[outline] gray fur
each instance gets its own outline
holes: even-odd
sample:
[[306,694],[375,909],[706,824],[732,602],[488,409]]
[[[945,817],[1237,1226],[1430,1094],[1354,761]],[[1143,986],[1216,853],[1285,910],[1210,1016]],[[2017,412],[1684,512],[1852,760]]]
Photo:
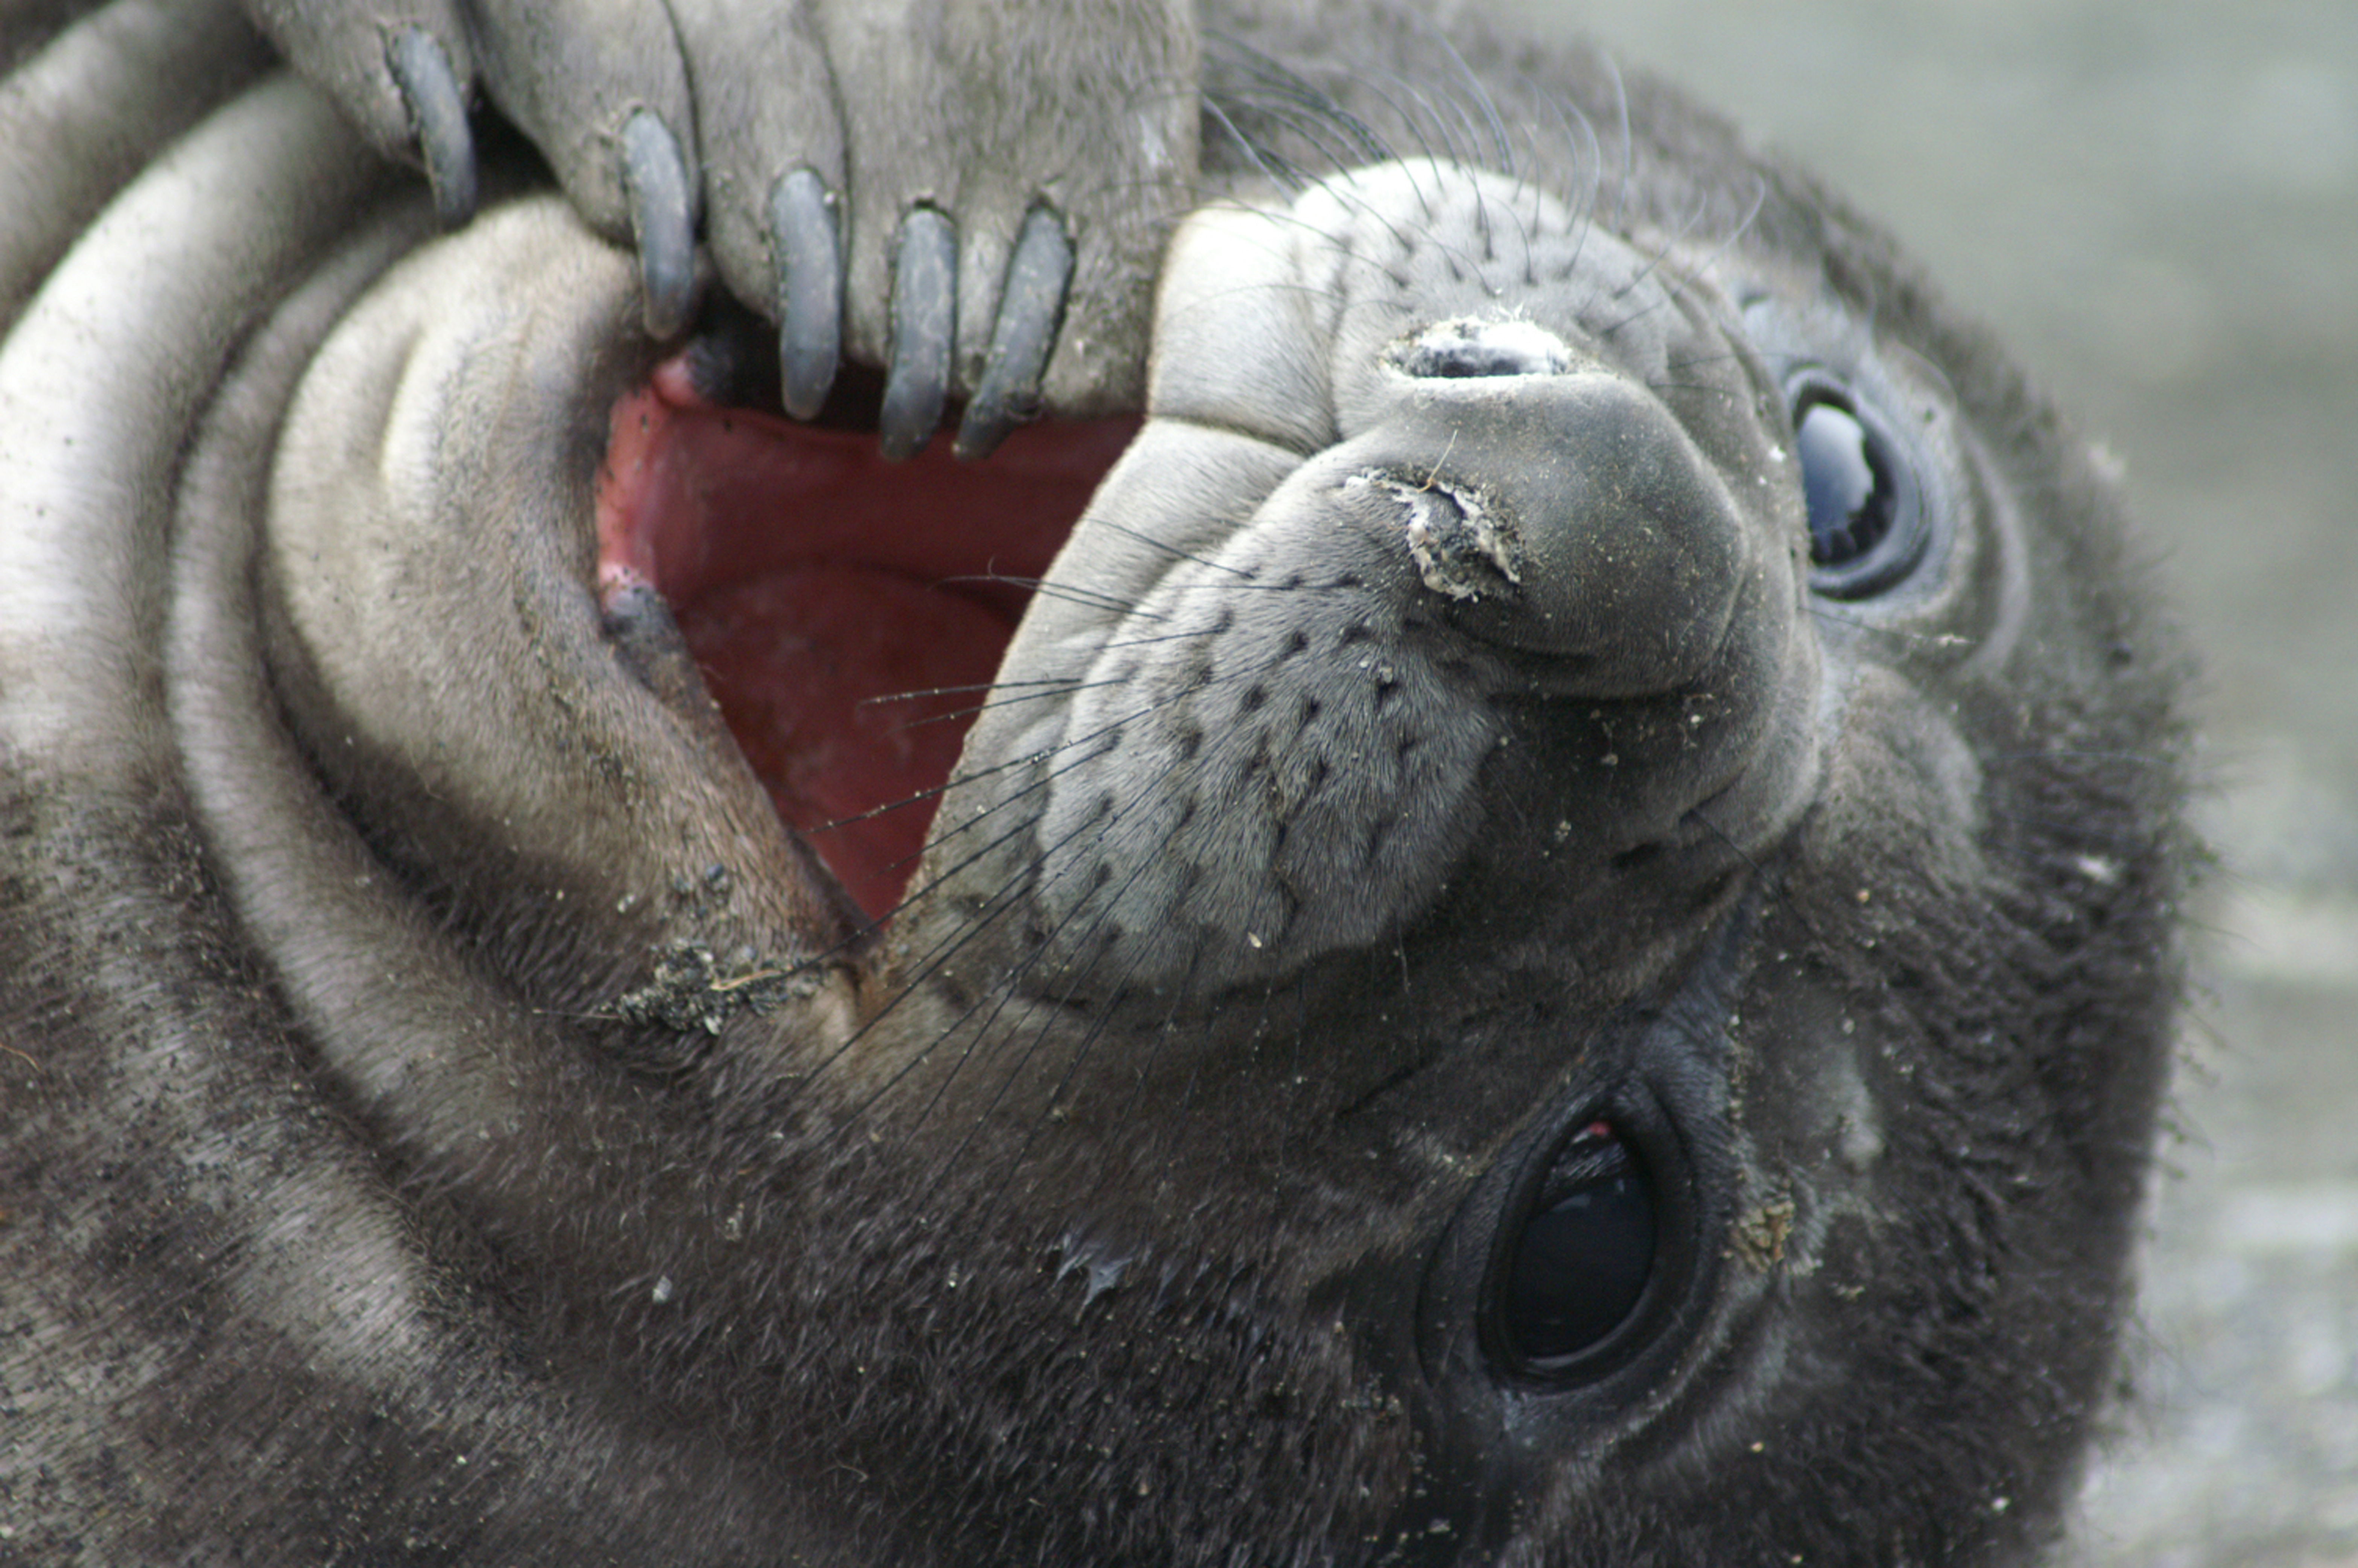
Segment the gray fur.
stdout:
[[[9,34],[0,127],[45,126],[0,263],[14,295],[0,376],[0,1563],[2024,1563],[2050,1542],[2106,1388],[2178,982],[2181,672],[2096,465],[1982,332],[1955,321],[1877,232],[1675,96],[1594,59],[1375,13],[950,6],[914,27],[867,6],[257,7],[333,98],[281,76],[218,7],[115,4],[55,35]],[[845,354],[885,367],[892,240],[913,206],[941,211],[958,235],[956,389],[976,386],[1010,246],[1043,200],[1069,222],[1076,262],[1042,395],[1059,413],[1135,407],[1145,422],[1033,602],[946,798],[914,903],[879,935],[773,814],[653,596],[601,598],[590,496],[613,403],[655,363],[611,141],[625,110],[653,111],[679,136],[720,281],[765,307],[772,186],[807,166],[846,201]],[[1643,1146],[1661,1215],[1654,1291],[1612,1357],[1562,1377],[1501,1352],[1499,1263],[1556,1152],[1600,1120]],[[1786,385],[1833,375],[1887,420],[1936,532],[1914,575],[1872,600],[1813,594]],[[438,238],[429,193],[379,158],[407,138],[383,28],[415,23],[538,141],[564,191],[492,155],[480,218]],[[216,67],[213,112],[178,142],[158,10]],[[127,107],[105,121],[42,111],[103,91]],[[138,153],[79,157],[114,124]]]

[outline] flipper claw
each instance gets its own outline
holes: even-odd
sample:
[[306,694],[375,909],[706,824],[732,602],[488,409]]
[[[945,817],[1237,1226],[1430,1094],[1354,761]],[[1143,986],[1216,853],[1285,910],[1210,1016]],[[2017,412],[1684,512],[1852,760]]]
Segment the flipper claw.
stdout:
[[695,299],[695,208],[684,156],[676,138],[657,114],[644,108],[632,115],[622,128],[622,184],[644,284],[646,329],[654,338],[670,338],[686,329]]
[[957,270],[956,233],[949,219],[936,209],[918,207],[907,213],[900,234],[892,285],[890,362],[880,416],[881,449],[887,459],[900,460],[917,454],[938,425],[948,385],[956,329]]
[[1058,330],[1073,267],[1073,253],[1059,215],[1047,207],[1035,207],[1026,217],[1011,260],[989,354],[979,384],[968,406],[955,446],[957,456],[969,460],[987,456],[1017,424],[1037,415],[1043,379]]
[[386,63],[403,102],[434,199],[438,220],[446,231],[462,226],[473,216],[477,200],[477,172],[465,97],[441,43],[425,27],[409,27],[394,33],[386,44]]
[[774,282],[773,300],[779,330],[779,361],[783,405],[793,417],[808,420],[820,413],[838,371],[841,347],[842,264],[835,200],[816,171],[806,168],[783,177],[773,189],[768,215]]

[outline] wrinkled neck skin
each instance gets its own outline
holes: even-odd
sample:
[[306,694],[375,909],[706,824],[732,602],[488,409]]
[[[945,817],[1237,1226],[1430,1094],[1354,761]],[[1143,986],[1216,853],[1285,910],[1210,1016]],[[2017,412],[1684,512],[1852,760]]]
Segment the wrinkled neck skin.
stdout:
[[[1855,279],[1880,243],[1829,218],[1817,253],[1806,187],[1672,221],[1683,189],[1625,202],[1595,165],[1510,175],[1419,157],[1277,191],[1248,171],[1181,226],[1167,253],[1136,432],[1021,432],[999,463],[1085,508],[1028,600],[894,909],[832,870],[827,832],[795,832],[706,687],[684,534],[636,518],[671,448],[622,460],[624,427],[722,418],[641,333],[633,269],[546,196],[523,196],[431,241],[415,203],[358,231],[256,330],[192,449],[168,589],[172,735],[213,868],[332,1098],[362,1127],[438,1248],[434,1291],[474,1306],[628,1454],[660,1453],[810,1562],[2006,1562],[2050,1532],[2105,1371],[2169,1009],[2176,838],[2165,774],[2100,761],[2161,749],[2169,692],[2113,543],[2110,492],[2011,376],[1895,275],[1870,329]],[[1829,364],[1895,408],[1934,535],[1914,579],[1871,602],[1818,597],[1789,382]],[[1651,1268],[1625,1323],[1554,1362],[1520,1351],[1503,1282],[1565,1148],[1604,1128],[1650,1182]],[[779,514],[833,509],[853,438],[777,422]],[[877,481],[954,513],[968,472],[930,457]],[[1003,573],[1021,547],[990,543],[958,573]]]

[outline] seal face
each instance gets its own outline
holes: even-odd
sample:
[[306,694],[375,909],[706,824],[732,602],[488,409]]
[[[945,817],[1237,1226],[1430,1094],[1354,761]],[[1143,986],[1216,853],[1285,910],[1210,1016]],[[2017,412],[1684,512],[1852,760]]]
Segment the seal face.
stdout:
[[[1166,265],[1145,429],[1082,520],[1061,568],[1085,574],[1097,597],[1043,604],[1011,654],[1028,678],[1070,682],[1069,703],[1031,701],[983,718],[945,808],[950,823],[1034,812],[1029,841],[981,871],[992,888],[1027,878],[1048,965],[1193,994],[1295,972],[1319,957],[1396,943],[1453,878],[1510,877],[1537,925],[1591,934],[1563,957],[1597,973],[1663,963],[1650,930],[1687,921],[1752,853],[1786,837],[1816,780],[1817,657],[1804,627],[1796,511],[1781,401],[1727,304],[1698,278],[1673,295],[1650,258],[1534,189],[1451,165],[1357,170],[1282,211],[1208,213],[1183,231]],[[1185,511],[1154,496],[1171,469],[1206,476]],[[1709,799],[1728,826],[1694,815]]]
[[[1469,37],[1478,121],[1575,126],[1520,159],[1384,118],[1422,33],[1243,16],[1206,84],[1202,204],[1173,233],[1152,287],[1102,277],[1042,314],[1025,192],[979,182],[1005,270],[936,243],[968,216],[947,194],[899,228],[856,210],[843,309],[871,384],[813,385],[809,276],[748,289],[744,189],[719,186],[722,273],[786,325],[711,300],[683,338],[645,335],[685,306],[675,223],[625,253],[495,154],[472,222],[436,237],[427,193],[393,180],[299,83],[238,89],[64,254],[0,344],[0,1070],[24,1108],[0,1143],[0,1277],[20,1281],[0,1369],[36,1444],[0,1453],[16,1541],[63,1563],[255,1554],[483,1563],[2017,1563],[2051,1539],[2105,1382],[2177,984],[2179,681],[2099,469],[1980,334],[1952,323],[1881,238],[1686,104],[1570,54],[1541,67]],[[917,447],[951,393],[994,428],[1015,395],[971,330],[919,321],[987,273],[1051,412],[978,467]],[[408,36],[388,57],[449,217],[460,62]],[[481,51],[490,81],[600,86],[613,40],[514,38]],[[621,200],[662,216],[690,153],[629,122]],[[356,13],[273,18],[298,59],[341,59]],[[550,156],[593,222],[600,169],[590,139]],[[1174,156],[1144,122],[1106,162],[1107,179]],[[553,87],[519,115],[549,140],[580,128]],[[763,211],[807,238],[799,169]],[[881,130],[875,181],[896,202],[912,176]],[[737,24],[683,7],[691,54]],[[1080,232],[1099,274],[1138,234]],[[104,395],[55,398],[65,364]]]

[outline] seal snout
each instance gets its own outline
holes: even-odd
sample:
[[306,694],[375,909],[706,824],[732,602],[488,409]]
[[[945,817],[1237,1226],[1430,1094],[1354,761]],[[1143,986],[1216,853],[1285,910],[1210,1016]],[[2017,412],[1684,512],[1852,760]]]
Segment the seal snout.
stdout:
[[[1787,819],[1811,769],[1801,710],[1815,678],[1792,568],[1801,531],[1752,369],[1711,311],[1671,298],[1646,256],[1525,192],[1446,168],[1363,173],[1347,200],[1314,192],[1286,215],[1214,207],[1175,236],[1162,287],[1147,423],[1096,496],[1013,643],[1001,677],[1027,688],[977,720],[945,820],[1024,826],[946,875],[969,919],[1014,889],[1031,921],[1008,959],[1063,995],[1148,989],[1196,998],[1406,937],[1471,887],[1507,884],[1602,955],[1631,895],[1684,911]],[[1496,243],[1487,271],[1468,271],[1460,232]],[[1482,223],[1520,200],[1513,232]],[[1738,835],[1694,819],[1706,800]]]
[[1642,389],[1609,371],[1447,379],[1405,384],[1400,406],[1374,430],[1350,444],[1355,455],[1376,458],[1343,483],[1336,503],[1359,520],[1387,529],[1459,632],[1497,647],[1567,662],[1549,688],[1569,695],[1617,697],[1671,689],[1691,680],[1724,642],[1747,561],[1747,521],[1676,420]]

